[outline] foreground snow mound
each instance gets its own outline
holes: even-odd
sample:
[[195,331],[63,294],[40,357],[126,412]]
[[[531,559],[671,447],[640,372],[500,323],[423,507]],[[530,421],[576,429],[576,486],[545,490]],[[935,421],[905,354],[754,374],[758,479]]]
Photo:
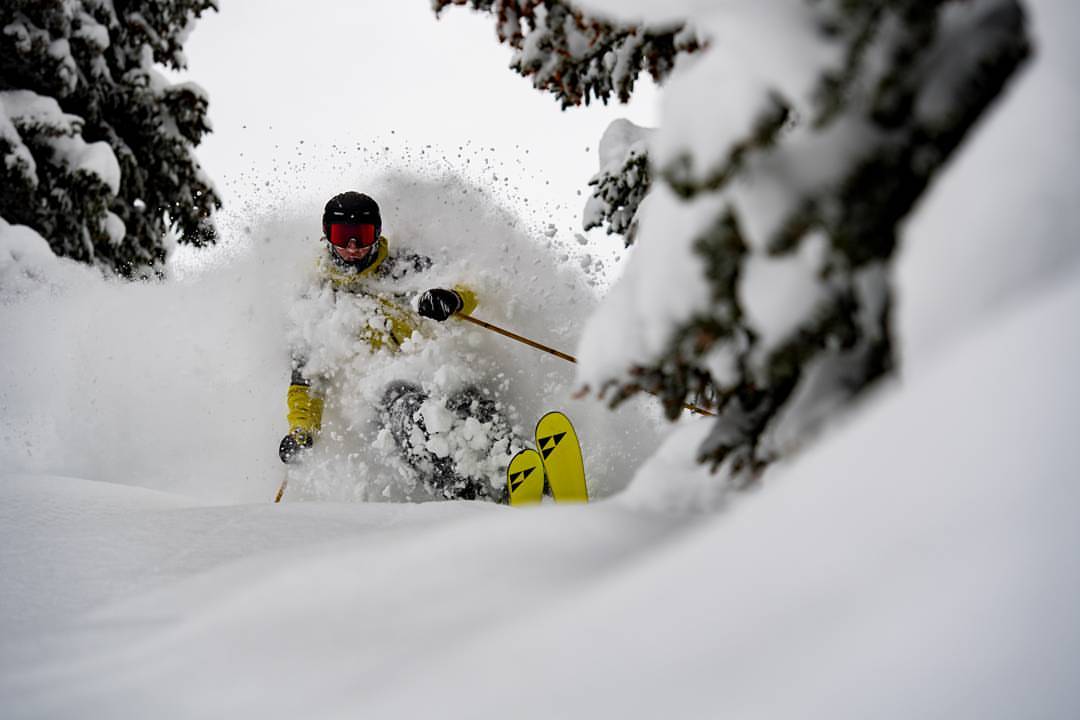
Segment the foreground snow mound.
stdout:
[[[1080,711],[1080,620],[1074,606],[1080,583],[1077,467],[1080,457],[1070,416],[1080,400],[1074,369],[1080,365],[1080,277],[957,346],[938,366],[889,392],[794,465],[771,468],[760,490],[701,523],[641,509],[659,500],[671,463],[654,462],[619,499],[576,507],[548,506],[523,510],[478,503],[269,505],[209,507],[147,491],[52,477],[0,477],[0,572],[5,613],[0,614],[0,706],[9,718],[118,717],[514,717],[966,718],[1075,717]],[[526,702],[520,698],[523,677],[537,686]]]

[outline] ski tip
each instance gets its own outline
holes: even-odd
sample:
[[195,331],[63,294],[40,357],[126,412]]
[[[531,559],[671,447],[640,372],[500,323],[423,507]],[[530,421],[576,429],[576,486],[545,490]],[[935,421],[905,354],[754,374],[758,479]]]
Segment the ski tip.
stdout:
[[570,419],[560,411],[551,411],[542,416],[536,425],[535,438],[536,445],[541,457],[551,495],[557,503],[588,503],[588,492],[585,474],[583,456],[579,439]]
[[535,449],[524,449],[517,453],[511,460],[507,468],[507,489],[509,505],[517,507],[538,504],[542,501],[545,482],[545,473],[541,456]]
[[557,410],[552,410],[547,412],[542,416],[539,419],[536,424],[538,426],[545,422],[555,418],[562,418],[568,423],[572,425],[570,419],[564,412]]

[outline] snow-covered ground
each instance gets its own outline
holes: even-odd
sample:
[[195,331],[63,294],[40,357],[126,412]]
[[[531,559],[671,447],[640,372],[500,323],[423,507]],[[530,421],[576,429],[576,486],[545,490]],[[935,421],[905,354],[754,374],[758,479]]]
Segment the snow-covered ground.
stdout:
[[[381,717],[824,717],[1073,718],[1080,714],[1080,572],[1075,408],[1079,407],[1080,215],[1075,206],[1078,53],[1069,37],[1075,12],[1066,0],[1041,0],[1033,5],[1038,55],[939,182],[910,224],[898,270],[904,372],[791,463],[770,469],[756,492],[730,497],[688,459],[707,422],[660,426],[647,397],[613,415],[587,401],[568,401],[574,376],[557,362],[462,328],[446,328],[446,347],[483,354],[512,379],[505,392],[525,425],[554,397],[580,421],[596,503],[522,510],[477,503],[342,502],[380,497],[372,478],[326,473],[298,486],[297,502],[269,503],[282,471],[274,452],[282,431],[289,303],[319,234],[311,199],[256,196],[225,221],[231,241],[203,267],[185,264],[172,284],[103,283],[84,268],[49,258],[30,236],[0,225],[0,365],[7,371],[0,392],[0,712],[4,718]],[[545,238],[470,179],[405,171],[353,177],[380,194],[390,237],[410,237],[443,259],[446,276],[470,271],[496,303],[487,317],[572,351],[595,298],[589,278],[547,251]],[[439,230],[465,226],[474,231],[466,259],[449,250]],[[627,489],[628,472],[652,453]],[[490,239],[513,237],[509,254]]]
[[[585,506],[519,510],[479,503],[208,505],[175,495],[53,475],[9,474],[0,483],[3,652],[0,656],[0,693],[6,717],[475,717],[1049,717],[1072,718],[1080,704],[1080,628],[1074,604],[1080,584],[1077,466],[1080,456],[1070,418],[1080,398],[1071,375],[1080,364],[1080,284],[1055,288],[949,352],[931,372],[887,392],[852,424],[790,466],[774,470],[761,490],[717,516],[685,516],[635,507],[631,494]],[[644,474],[666,476],[691,472],[662,454]]]

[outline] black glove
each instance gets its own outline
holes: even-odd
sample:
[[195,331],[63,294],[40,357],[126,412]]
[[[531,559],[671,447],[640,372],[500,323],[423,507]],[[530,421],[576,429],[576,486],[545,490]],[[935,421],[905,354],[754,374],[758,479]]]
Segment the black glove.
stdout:
[[313,444],[313,437],[306,431],[299,428],[294,428],[290,433],[283,438],[279,447],[279,456],[282,462],[289,463],[293,461],[303,449],[310,448]]
[[436,288],[425,291],[420,297],[418,304],[418,313],[422,316],[442,322],[464,307],[464,301],[458,293],[452,290]]

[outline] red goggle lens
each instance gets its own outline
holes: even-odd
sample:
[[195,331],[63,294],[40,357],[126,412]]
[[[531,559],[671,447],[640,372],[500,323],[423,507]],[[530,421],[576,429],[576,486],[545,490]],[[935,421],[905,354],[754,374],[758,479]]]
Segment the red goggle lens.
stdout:
[[330,224],[329,240],[332,245],[339,247],[348,247],[353,240],[361,247],[369,247],[376,242],[375,226],[370,224]]

